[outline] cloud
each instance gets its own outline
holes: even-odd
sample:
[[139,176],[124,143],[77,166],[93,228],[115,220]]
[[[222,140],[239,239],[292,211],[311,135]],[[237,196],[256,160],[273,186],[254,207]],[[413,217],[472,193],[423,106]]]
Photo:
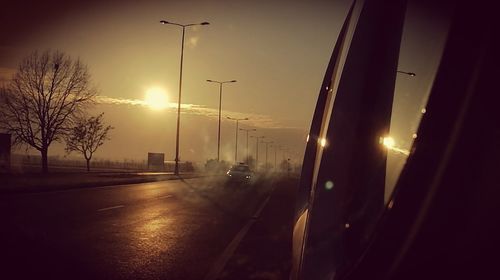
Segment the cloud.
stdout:
[[144,100],[136,99],[124,99],[114,98],[103,96],[97,96],[96,99],[97,103],[105,104],[124,105],[138,105],[145,106],[147,105],[145,101]]
[[[222,113],[222,121],[232,121],[227,119],[228,116],[235,118],[248,118],[248,120],[244,121],[245,125],[259,128],[288,129],[294,129],[295,127],[288,126],[275,120],[271,117],[267,115],[251,113],[229,111],[223,110]],[[214,108],[210,108],[206,106],[197,104],[181,104],[181,113],[207,117],[213,119],[218,119],[218,109]],[[101,104],[125,105],[140,106],[146,107],[147,103],[143,100],[139,99],[129,99],[115,98],[104,96],[97,96],[96,101]],[[177,103],[172,103],[171,101],[166,109],[175,112],[177,108]]]

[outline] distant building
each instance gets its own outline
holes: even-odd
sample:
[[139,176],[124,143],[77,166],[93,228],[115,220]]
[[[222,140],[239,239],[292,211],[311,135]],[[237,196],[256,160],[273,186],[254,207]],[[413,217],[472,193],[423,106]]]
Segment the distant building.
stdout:
[[4,133],[0,133],[0,171],[8,171],[10,170],[11,162],[11,135],[9,134]]

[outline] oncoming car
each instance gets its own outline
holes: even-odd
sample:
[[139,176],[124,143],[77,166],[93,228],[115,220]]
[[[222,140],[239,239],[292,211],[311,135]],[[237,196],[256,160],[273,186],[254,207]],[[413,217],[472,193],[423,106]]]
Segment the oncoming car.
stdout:
[[253,174],[248,165],[240,163],[241,164],[234,165],[228,170],[226,174],[228,179],[234,181],[249,181],[253,178]]

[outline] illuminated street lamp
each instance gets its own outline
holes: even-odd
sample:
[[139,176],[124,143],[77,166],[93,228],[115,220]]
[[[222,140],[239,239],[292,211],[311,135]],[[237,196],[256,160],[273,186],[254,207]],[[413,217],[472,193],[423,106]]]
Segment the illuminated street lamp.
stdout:
[[185,32],[186,27],[202,25],[209,25],[208,22],[197,23],[185,24],[180,24],[163,20],[161,20],[160,23],[165,25],[167,24],[182,27],[181,55],[180,58],[180,68],[179,87],[177,115],[176,141],[175,164],[174,174],[179,176],[179,142],[180,120],[181,100],[182,86],[183,64],[183,59]]
[[235,156],[235,163],[237,163],[238,147],[238,137],[239,121],[250,120],[247,118],[235,118],[227,117],[227,119],[236,121],[236,135]]
[[220,157],[220,144],[221,126],[221,110],[222,90],[222,85],[226,83],[232,83],[237,82],[236,80],[226,81],[224,81],[206,80],[207,82],[218,83],[219,85],[219,106],[218,125],[218,135],[217,154],[217,160],[219,163]]
[[259,153],[258,151],[259,143],[259,139],[262,139],[266,137],[264,136],[250,136],[250,138],[255,138],[256,140],[256,153],[255,166],[255,170],[259,169],[258,168],[258,157]]
[[248,146],[249,132],[254,131],[256,131],[256,129],[246,129],[240,128],[241,131],[245,131],[246,133],[246,163],[248,164],[249,157]]

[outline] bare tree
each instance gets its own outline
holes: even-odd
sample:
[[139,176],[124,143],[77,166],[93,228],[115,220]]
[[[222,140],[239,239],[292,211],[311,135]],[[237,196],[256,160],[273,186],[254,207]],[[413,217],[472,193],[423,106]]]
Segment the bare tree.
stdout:
[[87,68],[79,59],[75,60],[59,51],[46,51],[42,53],[35,52],[22,60],[15,75],[8,85],[1,88],[0,93],[0,127],[13,135],[14,143],[24,143],[40,151],[42,159],[42,173],[48,173],[48,149],[53,141],[61,141],[68,130],[73,124],[75,116],[82,112],[85,106],[92,102],[96,92],[90,85],[90,75]]
[[66,151],[69,153],[73,151],[80,152],[84,157],[86,161],[87,171],[88,173],[90,170],[90,161],[94,153],[100,146],[104,144],[104,141],[109,139],[108,132],[114,127],[108,126],[104,126],[103,119],[103,113],[102,113],[96,117],[90,117],[88,118],[82,117],[78,119],[75,126],[69,132],[66,139]]

